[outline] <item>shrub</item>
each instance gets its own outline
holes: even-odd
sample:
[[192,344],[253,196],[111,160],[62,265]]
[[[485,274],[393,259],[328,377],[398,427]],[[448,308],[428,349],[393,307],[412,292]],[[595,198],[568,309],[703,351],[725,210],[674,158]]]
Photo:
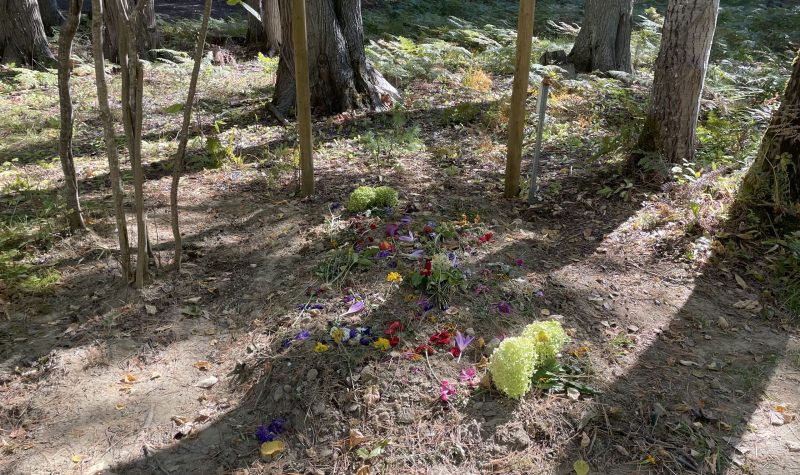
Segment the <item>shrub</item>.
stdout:
[[375,199],[376,193],[374,188],[367,186],[361,186],[352,192],[349,199],[347,207],[350,212],[360,212],[369,209],[370,205]]
[[523,337],[512,337],[504,339],[491,355],[489,363],[489,371],[496,388],[512,399],[518,399],[526,393],[531,387],[531,377],[537,364],[537,357],[536,346],[531,339]]
[[481,92],[487,92],[491,89],[493,82],[490,76],[480,68],[471,69],[465,73],[462,83],[465,87]]
[[398,201],[398,195],[397,191],[390,187],[386,186],[382,186],[375,189],[374,203],[371,204],[371,207],[393,207],[397,205]]

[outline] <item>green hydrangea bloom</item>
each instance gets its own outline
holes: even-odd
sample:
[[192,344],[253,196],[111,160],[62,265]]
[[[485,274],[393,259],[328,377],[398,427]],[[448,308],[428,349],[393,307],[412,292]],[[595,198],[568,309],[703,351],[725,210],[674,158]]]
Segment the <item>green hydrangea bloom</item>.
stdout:
[[398,192],[390,187],[386,186],[382,186],[375,189],[375,196],[374,201],[371,205],[371,207],[395,207],[398,202]]
[[351,212],[359,212],[367,210],[375,200],[376,196],[376,191],[373,187],[367,186],[361,186],[352,192],[349,198],[347,209]]
[[558,354],[569,339],[566,333],[560,323],[554,320],[547,321],[537,321],[527,326],[522,333],[522,337],[531,340],[534,344],[541,363],[553,362]]
[[512,337],[504,339],[491,355],[488,368],[496,388],[511,398],[518,399],[526,393],[531,388],[531,378],[535,368],[537,360],[536,346],[531,339],[520,337]]

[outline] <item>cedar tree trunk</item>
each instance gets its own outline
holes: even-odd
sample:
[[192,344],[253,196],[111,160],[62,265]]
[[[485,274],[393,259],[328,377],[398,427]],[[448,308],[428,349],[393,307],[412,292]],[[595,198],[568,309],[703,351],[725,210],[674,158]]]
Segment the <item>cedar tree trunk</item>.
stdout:
[[575,67],[576,72],[584,72],[617,70],[628,72],[632,72],[630,47],[631,39],[631,20],[633,8],[633,0],[586,0],[584,20],[568,59]]
[[[155,59],[155,55],[150,50],[161,48],[160,36],[155,17],[155,0],[148,0],[142,15],[137,15],[134,26],[137,51],[141,57],[151,60]],[[104,42],[104,56],[109,60],[116,63],[120,61],[118,49],[119,35],[119,14],[116,0],[104,0],[104,20],[106,28]],[[128,10],[132,10],[137,1],[133,0],[123,0],[128,8]]]
[[39,9],[35,0],[0,0],[0,63],[4,64],[11,63],[30,65],[41,62],[51,65],[54,61],[54,57],[49,49]]
[[714,34],[719,6],[719,0],[670,0],[665,17],[660,50],[655,65],[650,107],[639,141],[639,149],[644,152],[655,152],[670,163],[680,163],[684,160],[693,161],[695,149],[695,134],[705,76]]
[[279,0],[260,0],[261,4],[263,31],[264,29],[267,51],[270,53],[279,53],[282,39],[281,20],[279,5]]
[[[307,0],[307,17],[311,108],[322,114],[334,114],[361,107],[377,110],[385,109],[399,97],[396,89],[383,78],[368,61],[365,54],[360,0]],[[294,51],[291,41],[282,41],[273,103],[279,112],[286,114],[295,107]],[[283,32],[291,32],[292,0],[280,0],[281,28]]]
[[787,84],[781,105],[774,113],[764,136],[756,159],[743,182],[742,191],[745,201],[757,205],[768,205],[774,215],[800,215],[800,50],[794,61],[792,74]]
[[38,0],[38,4],[40,13],[47,36],[53,36],[54,32],[54,27],[59,27],[64,21],[64,17],[58,7],[56,0]]
[[59,54],[58,61],[58,81],[60,116],[60,129],[59,154],[65,181],[65,193],[69,225],[72,231],[85,228],[80,205],[76,174],[72,149],[73,127],[74,118],[70,84],[70,78],[72,71],[71,53],[73,40],[80,22],[82,0],[70,0],[68,17],[59,38],[58,47]]

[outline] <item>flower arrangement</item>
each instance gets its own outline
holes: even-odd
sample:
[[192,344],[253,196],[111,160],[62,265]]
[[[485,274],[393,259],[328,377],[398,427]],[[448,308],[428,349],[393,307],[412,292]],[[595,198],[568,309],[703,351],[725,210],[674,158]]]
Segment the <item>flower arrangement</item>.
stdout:
[[566,333],[560,323],[554,320],[543,321],[535,322],[527,326],[522,333],[522,337],[530,339],[534,342],[541,363],[546,364],[554,362],[558,354],[569,339]]
[[424,290],[430,294],[433,300],[442,308],[446,308],[448,300],[454,291],[465,284],[465,279],[462,271],[453,265],[453,260],[445,254],[441,253],[435,255],[425,262],[422,269],[416,272],[411,275],[411,283],[413,287],[419,288]]
[[531,383],[531,377],[537,364],[537,355],[535,343],[531,339],[523,337],[512,337],[504,339],[491,355],[488,368],[495,386],[502,392],[512,399],[518,399],[530,389]]

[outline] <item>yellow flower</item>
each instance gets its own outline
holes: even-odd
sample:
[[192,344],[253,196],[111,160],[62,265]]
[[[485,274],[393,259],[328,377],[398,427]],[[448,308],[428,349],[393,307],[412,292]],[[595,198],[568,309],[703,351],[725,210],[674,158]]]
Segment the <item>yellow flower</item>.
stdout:
[[394,282],[401,283],[403,280],[402,276],[399,273],[395,272],[391,272],[387,275],[386,280],[388,282]]
[[390,342],[389,340],[383,337],[379,337],[373,344],[376,348],[383,350],[387,350],[391,347]]
[[328,347],[327,345],[323,343],[318,341],[316,344],[316,347],[314,348],[314,352],[324,352],[328,351]]
[[416,300],[416,296],[415,296],[412,294],[406,294],[404,295],[404,299],[406,302],[410,302]]
[[331,332],[331,335],[335,343],[339,344],[341,341],[344,335],[344,333],[341,329],[337,328]]

